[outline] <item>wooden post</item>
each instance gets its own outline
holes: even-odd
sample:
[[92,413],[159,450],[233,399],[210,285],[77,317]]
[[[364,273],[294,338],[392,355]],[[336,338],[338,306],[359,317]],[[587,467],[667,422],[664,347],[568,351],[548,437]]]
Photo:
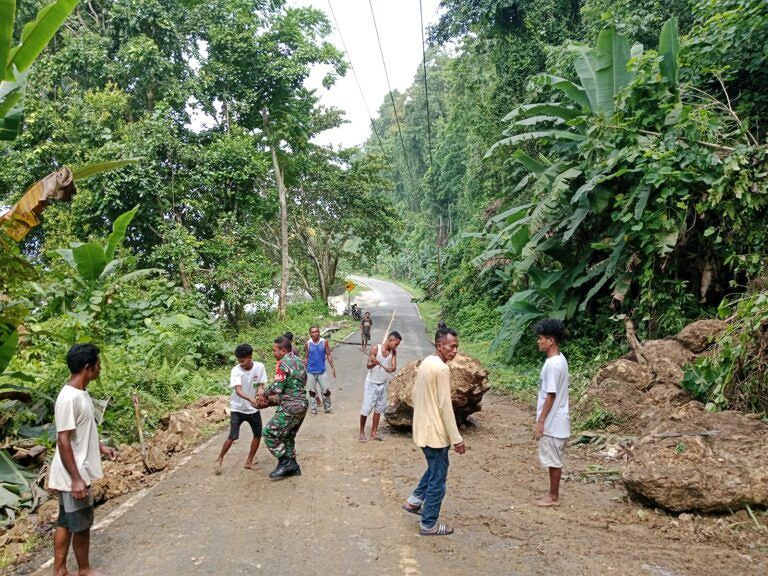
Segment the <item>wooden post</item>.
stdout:
[[143,433],[143,422],[140,411],[139,398],[138,393],[132,393],[131,397],[134,408],[135,416],[140,446],[140,450],[142,461],[146,469],[150,472],[146,459],[146,448]]

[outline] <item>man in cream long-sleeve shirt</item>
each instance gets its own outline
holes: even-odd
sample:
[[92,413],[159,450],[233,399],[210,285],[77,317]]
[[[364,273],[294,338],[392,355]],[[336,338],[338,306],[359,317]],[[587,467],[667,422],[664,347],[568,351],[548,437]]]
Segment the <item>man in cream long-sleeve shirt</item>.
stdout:
[[438,329],[435,338],[436,354],[424,359],[418,369],[412,397],[414,409],[413,420],[413,442],[421,448],[427,461],[427,469],[416,488],[403,506],[406,511],[421,515],[420,535],[447,535],[453,533],[453,529],[438,521],[439,513],[446,490],[446,481],[449,462],[448,454],[451,444],[459,455],[465,453],[465,446],[456,423],[451,401],[450,370],[446,363],[456,356],[458,348],[458,336],[454,330],[443,326]]

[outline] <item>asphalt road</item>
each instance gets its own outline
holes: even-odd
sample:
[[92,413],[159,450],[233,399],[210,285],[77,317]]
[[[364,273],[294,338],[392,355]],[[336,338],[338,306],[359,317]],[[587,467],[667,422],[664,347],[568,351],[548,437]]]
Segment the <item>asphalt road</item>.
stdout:
[[[298,435],[297,448],[303,476],[276,482],[267,478],[276,463],[263,444],[257,454],[257,471],[243,470],[248,438],[247,426],[242,427],[241,438],[227,454],[221,477],[213,474],[213,463],[226,433],[222,432],[169,478],[152,488],[149,493],[107,528],[92,533],[92,563],[107,574],[156,576],[254,574],[292,575],[421,574],[423,561],[414,547],[417,537],[417,518],[399,510],[407,491],[398,492],[379,464],[387,443],[400,444],[402,457],[420,467],[420,457],[406,436],[390,437],[383,442],[358,443],[357,430],[366,360],[359,347],[339,342],[333,348],[338,377],[332,381],[333,414],[308,415]],[[365,283],[376,291],[377,305],[371,310],[374,323],[373,342],[380,342],[389,323],[404,336],[398,358],[401,365],[432,352],[417,308],[406,291],[390,283],[366,278]],[[441,557],[429,558],[430,574],[446,574]],[[272,413],[271,408],[263,411],[264,422]],[[358,341],[357,334],[347,340]]]

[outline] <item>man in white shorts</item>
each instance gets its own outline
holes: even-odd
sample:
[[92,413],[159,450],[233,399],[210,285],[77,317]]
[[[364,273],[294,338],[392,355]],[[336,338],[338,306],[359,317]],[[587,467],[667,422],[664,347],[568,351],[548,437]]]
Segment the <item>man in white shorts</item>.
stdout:
[[397,369],[396,358],[396,351],[402,340],[401,335],[396,331],[392,331],[385,342],[380,345],[375,345],[371,348],[367,362],[368,371],[364,385],[364,395],[360,418],[360,425],[359,442],[366,442],[365,428],[368,415],[374,411],[371,430],[371,439],[381,441],[382,437],[378,434],[378,427],[381,415],[386,411],[387,401],[388,382]]
[[534,439],[538,440],[538,454],[542,466],[548,468],[550,485],[548,494],[536,501],[536,505],[547,507],[559,506],[559,487],[563,465],[565,448],[570,434],[569,395],[569,378],[567,361],[560,351],[560,346],[565,336],[565,328],[562,322],[556,319],[547,319],[539,322],[535,327],[538,349],[548,355],[541,372],[537,406],[537,418],[534,427]]

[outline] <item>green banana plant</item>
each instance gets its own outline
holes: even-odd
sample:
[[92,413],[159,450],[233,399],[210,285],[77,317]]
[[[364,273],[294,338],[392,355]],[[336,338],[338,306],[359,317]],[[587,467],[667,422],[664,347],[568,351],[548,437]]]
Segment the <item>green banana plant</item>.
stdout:
[[[525,204],[515,206],[490,220],[484,232],[473,235],[486,240],[486,250],[473,261],[479,268],[493,262],[504,262],[507,276],[518,280],[525,289],[513,295],[501,309],[504,324],[494,346],[503,344],[512,352],[520,334],[535,319],[548,315],[567,319],[581,309],[610,282],[615,298],[623,298],[631,284],[631,275],[626,271],[627,247],[623,221],[606,226],[600,241],[574,248],[573,242],[584,223],[599,217],[609,204],[613,192],[609,186],[628,172],[626,168],[608,169],[590,176],[581,159],[580,147],[586,143],[594,126],[614,123],[624,94],[631,90],[634,73],[629,65],[631,58],[642,56],[642,45],[630,46],[625,38],[609,27],[601,31],[594,47],[573,44],[570,49],[579,81],[573,81],[548,73],[539,74],[531,80],[534,84],[550,90],[552,100],[519,105],[502,119],[507,125],[502,138],[489,149],[486,158],[510,147],[515,148],[508,158],[527,171],[511,194],[518,196],[524,189],[529,195]],[[677,91],[679,41],[676,19],[671,19],[663,26],[659,40],[659,72],[669,91]],[[636,190],[637,199],[632,214],[639,219],[649,202],[650,187]],[[531,144],[542,150],[551,150],[552,156],[530,154],[521,147]]]
[[107,239],[106,246],[96,242],[78,243],[72,243],[68,249],[57,249],[56,251],[76,272],[81,280],[87,284],[92,285],[98,281],[103,280],[118,270],[122,264],[122,259],[115,258],[116,248],[123,242],[128,226],[138,211],[138,205],[131,210],[120,215],[113,224],[113,229]]
[[16,0],[0,0],[0,140],[10,141],[16,138],[20,129],[23,113],[23,102],[29,70],[31,66],[78,4],[80,0],[58,0],[42,8],[37,14],[35,19],[23,25],[20,43],[13,45],[13,34],[16,12]]

